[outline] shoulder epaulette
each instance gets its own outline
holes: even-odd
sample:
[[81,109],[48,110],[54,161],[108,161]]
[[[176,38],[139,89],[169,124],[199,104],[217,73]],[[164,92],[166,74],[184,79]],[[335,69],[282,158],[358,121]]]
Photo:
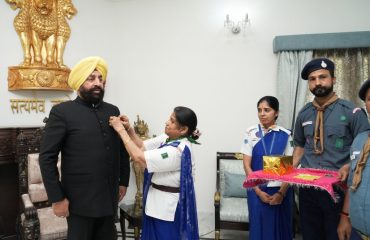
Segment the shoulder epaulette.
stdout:
[[283,127],[280,127],[279,125],[279,130],[284,132],[288,134],[289,135],[291,135],[291,131]]
[[248,132],[248,133],[256,129],[258,129],[258,125],[254,125],[252,126],[248,128],[247,128],[246,132]]
[[300,111],[300,113],[304,112],[305,111],[312,106],[312,102],[307,103],[305,106],[304,105]]
[[347,100],[343,99],[338,99],[338,102],[337,103],[351,110],[357,107],[356,106],[354,103],[353,103]]

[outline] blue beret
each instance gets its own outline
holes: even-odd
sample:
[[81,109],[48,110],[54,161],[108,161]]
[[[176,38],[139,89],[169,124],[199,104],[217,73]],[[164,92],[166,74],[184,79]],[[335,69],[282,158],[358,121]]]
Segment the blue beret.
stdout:
[[302,79],[307,80],[310,73],[317,70],[324,69],[328,70],[331,74],[333,78],[334,76],[334,71],[335,67],[333,62],[330,60],[326,58],[318,58],[312,60],[306,64],[301,73],[301,75]]
[[365,99],[367,91],[370,87],[370,78],[364,82],[361,87],[358,94],[361,100],[365,101]]

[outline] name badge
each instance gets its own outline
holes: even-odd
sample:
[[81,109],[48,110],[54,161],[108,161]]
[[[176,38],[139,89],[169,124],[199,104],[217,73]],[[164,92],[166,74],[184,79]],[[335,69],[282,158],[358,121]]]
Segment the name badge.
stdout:
[[303,123],[302,122],[302,127],[303,127],[307,125],[312,125],[312,121],[307,121]]
[[351,157],[350,155],[350,160],[353,160],[357,157],[355,156],[360,154],[360,151],[353,151]]

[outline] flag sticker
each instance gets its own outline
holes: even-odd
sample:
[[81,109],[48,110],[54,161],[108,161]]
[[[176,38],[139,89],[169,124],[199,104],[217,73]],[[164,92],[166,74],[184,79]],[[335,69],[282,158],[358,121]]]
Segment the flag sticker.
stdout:
[[335,147],[338,149],[342,149],[344,144],[344,142],[342,138],[337,138],[335,142]]
[[168,153],[166,152],[161,154],[162,159],[164,159],[168,158]]

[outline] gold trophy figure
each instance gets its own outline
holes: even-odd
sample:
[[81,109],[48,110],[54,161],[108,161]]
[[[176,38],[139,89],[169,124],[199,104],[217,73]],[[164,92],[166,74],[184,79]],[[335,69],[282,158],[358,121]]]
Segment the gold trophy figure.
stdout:
[[[137,190],[135,197],[135,202],[134,211],[137,216],[141,214],[142,212],[142,206],[143,190],[144,170],[138,163],[134,162],[132,162],[133,167],[135,175]],[[139,115],[137,115],[137,120],[134,124],[134,129],[136,133],[143,141],[149,139],[149,134],[148,136],[149,131],[147,123],[140,119]]]

